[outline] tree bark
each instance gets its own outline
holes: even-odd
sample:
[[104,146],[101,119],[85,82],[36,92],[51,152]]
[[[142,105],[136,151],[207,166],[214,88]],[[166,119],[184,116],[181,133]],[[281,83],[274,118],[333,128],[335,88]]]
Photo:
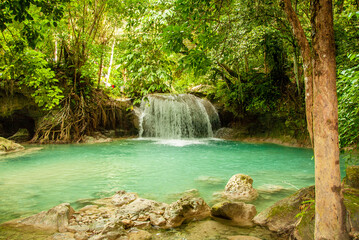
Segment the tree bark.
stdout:
[[283,0],[284,6],[284,10],[286,13],[289,21],[292,26],[293,32],[301,51],[301,55],[303,60],[304,75],[305,85],[305,95],[306,111],[307,127],[312,145],[313,147],[313,118],[312,114],[313,102],[313,69],[310,46],[303,29],[297,16],[291,4],[291,0]]
[[338,125],[338,108],[336,90],[336,72],[335,51],[333,21],[333,9],[331,0],[311,0],[312,10],[312,49],[311,49],[297,16],[292,8],[290,0],[283,0],[284,4],[284,8],[288,19],[292,26],[295,37],[300,47],[304,65],[304,70],[306,89],[306,108],[308,128],[314,148],[315,166],[315,203],[316,208],[315,225],[315,240],[341,240],[348,239],[348,235],[346,231],[345,218],[346,213],[341,190],[341,184],[339,158]]
[[339,157],[338,124],[338,108],[336,88],[336,71],[335,46],[333,24],[333,12],[331,0],[312,0],[312,29],[314,30],[313,41],[313,58],[314,62],[313,83],[313,103],[314,146],[315,164],[315,189],[316,203],[315,226],[315,239],[348,239],[345,224],[345,217],[346,213],[341,190],[341,183]]

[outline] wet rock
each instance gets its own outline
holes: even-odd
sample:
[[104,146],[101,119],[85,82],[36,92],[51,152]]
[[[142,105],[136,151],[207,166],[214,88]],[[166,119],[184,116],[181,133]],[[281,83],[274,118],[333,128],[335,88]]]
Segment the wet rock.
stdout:
[[23,146],[12,141],[4,138],[2,137],[0,137],[0,155],[3,154],[9,153],[11,152],[15,152],[19,151],[24,150],[24,148]]
[[138,195],[135,193],[128,193],[125,191],[119,191],[112,197],[112,201],[111,201],[113,205],[120,207],[121,206],[132,202],[138,198]]
[[102,135],[102,133],[98,132],[94,132],[92,136],[84,136],[82,140],[83,143],[93,144],[98,143],[110,142],[113,140],[110,138],[105,137],[107,136]]
[[348,185],[353,188],[358,188],[359,190],[359,166],[347,166],[346,171],[345,183]]
[[195,180],[204,184],[213,185],[217,185],[225,183],[223,182],[225,181],[221,178],[216,177],[212,176],[200,176]]
[[253,181],[253,180],[250,176],[242,174],[237,174],[233,176],[232,176],[225,187],[224,196],[229,199],[234,200],[248,201],[252,201],[256,199],[258,195],[257,191],[252,187]]
[[18,223],[23,225],[27,225],[39,228],[44,229],[62,232],[65,232],[68,226],[69,222],[70,219],[74,212],[74,210],[70,205],[69,203],[63,203],[47,211],[44,211],[24,219],[19,221]]
[[296,216],[300,211],[300,207],[303,201],[314,199],[315,193],[314,186],[304,188],[299,190],[299,191],[288,197],[279,201],[272,206],[266,209],[256,216],[253,220],[256,224],[263,226],[268,227],[269,230],[279,233],[279,234],[292,232],[299,222],[301,218],[296,218]]
[[143,230],[139,230],[135,231],[131,231],[127,236],[128,236],[128,240],[148,240],[152,239],[152,235],[148,232]]
[[169,205],[165,210],[163,217],[167,220],[166,227],[170,228],[180,226],[184,222],[194,220],[200,220],[210,216],[210,207],[206,204],[202,198],[195,198],[185,197]]
[[15,134],[8,138],[10,140],[17,142],[25,142],[31,139],[30,133],[29,133],[28,129],[24,128],[20,128]]
[[234,223],[239,226],[246,227],[250,227],[254,225],[253,221],[252,221],[254,217],[257,213],[255,206],[251,204],[246,204],[241,202],[237,203],[226,202],[222,202],[217,204],[212,207],[211,212],[212,216],[230,220]]

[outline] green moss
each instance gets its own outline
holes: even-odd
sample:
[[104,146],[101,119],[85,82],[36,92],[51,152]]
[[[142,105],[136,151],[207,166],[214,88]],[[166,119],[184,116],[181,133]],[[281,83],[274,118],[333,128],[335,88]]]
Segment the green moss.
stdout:
[[273,206],[273,208],[269,211],[268,218],[278,217],[282,217],[287,215],[293,212],[294,211],[299,210],[294,207],[288,204],[278,204],[277,206]]
[[313,206],[314,207],[309,207],[303,215],[301,220],[296,229],[298,233],[301,237],[303,239],[310,240],[314,239],[314,235],[315,215],[315,207]]
[[351,215],[357,213],[359,213],[359,189],[351,188],[345,188],[343,192],[344,194],[344,203],[347,209],[350,213]]

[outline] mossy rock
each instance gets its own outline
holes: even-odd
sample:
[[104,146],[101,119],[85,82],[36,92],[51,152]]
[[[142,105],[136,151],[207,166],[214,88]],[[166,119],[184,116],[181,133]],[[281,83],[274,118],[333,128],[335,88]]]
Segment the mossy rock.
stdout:
[[346,207],[349,218],[350,232],[351,236],[357,235],[359,238],[359,189],[354,188],[350,188],[346,185],[343,190],[344,199],[344,203]]
[[259,214],[254,218],[254,222],[262,226],[268,227],[269,230],[276,232],[280,234],[286,234],[292,232],[299,223],[301,217],[295,217],[301,212],[301,208],[302,202],[307,200],[314,199],[315,193],[314,186],[301,189],[292,195],[286,198],[279,201],[272,206],[266,209]]
[[348,166],[346,169],[346,176],[344,180],[346,182],[344,183],[350,186],[350,187],[359,189],[359,166]]
[[18,150],[23,150],[24,148],[23,146],[12,141],[4,138],[2,137],[0,137],[0,155],[3,154],[11,152],[20,151]]

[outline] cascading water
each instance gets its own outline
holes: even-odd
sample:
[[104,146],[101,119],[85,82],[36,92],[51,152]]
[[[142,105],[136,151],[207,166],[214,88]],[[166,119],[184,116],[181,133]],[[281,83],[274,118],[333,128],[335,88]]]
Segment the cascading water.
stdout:
[[219,128],[220,123],[217,111],[209,101],[201,99],[193,95],[187,94],[178,94],[174,95],[166,94],[153,94],[145,97],[142,101],[140,109],[140,137],[147,137],[167,139],[200,138],[208,138],[213,137],[213,130]]

